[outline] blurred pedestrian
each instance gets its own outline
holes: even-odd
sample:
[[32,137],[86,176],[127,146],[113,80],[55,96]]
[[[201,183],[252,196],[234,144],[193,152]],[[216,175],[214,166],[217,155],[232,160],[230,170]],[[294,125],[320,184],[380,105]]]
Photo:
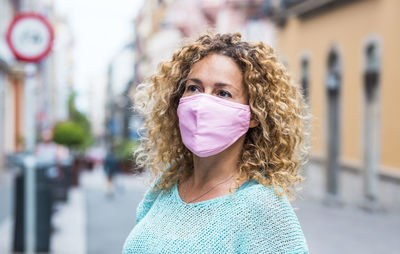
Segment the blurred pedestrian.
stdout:
[[63,146],[56,144],[53,140],[53,130],[49,128],[42,131],[41,136],[41,141],[36,145],[35,152],[36,160],[38,164],[44,165],[48,167],[47,172],[48,176],[53,179],[57,179],[61,181],[64,176],[64,173],[60,166],[60,163],[68,159],[69,155],[68,149]]
[[41,132],[41,140],[37,145],[35,149],[35,152],[36,158],[39,163],[46,164],[50,164],[54,165],[57,163],[58,159],[58,145],[52,140],[53,136],[52,130],[51,129],[47,129]]
[[147,132],[137,153],[137,162],[155,175],[155,181],[137,208],[137,223],[125,241],[122,253],[308,253],[307,243],[297,218],[288,200],[295,197],[295,188],[303,179],[298,172],[307,152],[304,142],[305,132],[305,113],[302,95],[298,87],[292,83],[284,67],[278,61],[272,48],[261,42],[251,43],[241,41],[241,34],[206,34],[176,51],[171,60],[163,63],[148,84],[139,85],[135,96],[137,108],[147,117],[145,125]]
[[111,147],[107,152],[106,156],[104,160],[104,170],[107,178],[106,191],[106,195],[111,196],[113,196],[115,190],[113,179],[114,181],[114,177],[118,170],[118,161],[116,157],[114,147]]

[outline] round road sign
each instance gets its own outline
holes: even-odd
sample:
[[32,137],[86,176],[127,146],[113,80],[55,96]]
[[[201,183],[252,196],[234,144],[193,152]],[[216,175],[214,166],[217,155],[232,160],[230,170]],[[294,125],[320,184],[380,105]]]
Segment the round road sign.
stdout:
[[7,31],[6,40],[12,52],[18,60],[30,62],[36,62],[46,57],[51,50],[54,38],[54,33],[50,24],[42,15],[34,13],[21,13],[14,18]]

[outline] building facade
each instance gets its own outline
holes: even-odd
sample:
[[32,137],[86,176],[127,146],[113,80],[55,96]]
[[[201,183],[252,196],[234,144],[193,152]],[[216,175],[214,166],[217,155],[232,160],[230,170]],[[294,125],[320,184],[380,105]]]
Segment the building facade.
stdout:
[[279,54],[297,83],[302,86],[313,116],[312,129],[312,149],[314,158],[324,160],[330,163],[336,163],[330,159],[336,156],[340,165],[367,170],[398,174],[400,170],[400,157],[397,153],[400,149],[400,120],[396,117],[400,102],[397,97],[400,91],[400,74],[397,67],[400,56],[400,34],[397,29],[400,24],[400,2],[395,0],[342,1],[338,0],[315,1],[282,1],[281,9],[272,16],[277,24],[277,46]]
[[0,32],[3,36],[0,37],[0,174],[3,169],[5,164],[5,155],[10,152],[13,152],[19,149],[22,140],[23,124],[22,108],[23,104],[23,91],[24,71],[22,66],[14,60],[13,56],[7,45],[5,37],[8,27],[14,16],[18,7],[17,1],[4,0],[0,0]]
[[[68,117],[67,106],[67,100],[72,82],[71,77],[71,64],[72,37],[66,21],[58,18],[55,14],[52,1],[24,1],[0,0],[0,34],[4,35],[0,37],[0,173],[4,168],[6,155],[25,151],[27,139],[31,141],[33,148],[43,130],[50,128],[58,121],[64,120]],[[13,56],[6,42],[5,35],[12,20],[18,13],[32,10],[45,16],[51,24],[55,33],[54,48],[47,57],[34,65],[19,61]],[[27,89],[27,82],[28,78],[31,85],[31,90]],[[32,131],[28,130],[32,124]]]

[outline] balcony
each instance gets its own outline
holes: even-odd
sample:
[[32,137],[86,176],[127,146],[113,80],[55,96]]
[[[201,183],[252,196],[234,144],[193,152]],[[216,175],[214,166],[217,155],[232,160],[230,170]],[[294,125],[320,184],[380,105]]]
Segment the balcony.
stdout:
[[362,0],[281,0],[280,4],[279,9],[274,12],[271,18],[278,26],[284,26],[289,15],[293,15],[302,18],[308,18],[312,17],[317,14],[339,7],[343,5],[358,1],[364,1]]

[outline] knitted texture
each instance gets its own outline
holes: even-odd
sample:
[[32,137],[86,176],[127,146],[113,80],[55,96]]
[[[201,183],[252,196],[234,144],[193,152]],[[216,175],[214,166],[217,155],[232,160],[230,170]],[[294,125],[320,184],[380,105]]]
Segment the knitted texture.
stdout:
[[148,190],[138,207],[136,225],[127,238],[123,247],[123,254],[134,253],[242,253],[308,253],[307,243],[297,218],[292,207],[285,196],[279,200],[271,186],[264,186],[254,181],[246,181],[235,193],[224,196],[196,203],[184,203],[180,197],[176,183],[170,193],[159,192],[151,192],[152,187]]

